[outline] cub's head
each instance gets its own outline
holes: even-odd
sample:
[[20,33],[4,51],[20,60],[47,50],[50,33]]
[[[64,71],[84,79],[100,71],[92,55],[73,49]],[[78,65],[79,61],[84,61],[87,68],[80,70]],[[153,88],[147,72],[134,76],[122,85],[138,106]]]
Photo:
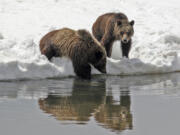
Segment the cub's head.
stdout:
[[124,43],[128,43],[131,39],[132,35],[133,37],[134,31],[133,27],[135,22],[134,21],[133,19],[131,22],[130,22],[119,20],[115,23],[114,32],[114,33],[116,40],[119,40]]

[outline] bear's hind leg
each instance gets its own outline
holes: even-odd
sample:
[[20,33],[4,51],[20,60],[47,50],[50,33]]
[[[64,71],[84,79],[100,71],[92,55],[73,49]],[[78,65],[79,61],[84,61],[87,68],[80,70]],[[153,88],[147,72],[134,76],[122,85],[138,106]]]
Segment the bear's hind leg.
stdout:
[[114,41],[114,37],[111,37],[111,33],[105,33],[102,38],[101,42],[102,46],[104,46],[108,57],[111,57],[112,50],[112,46]]
[[112,48],[113,42],[110,42],[106,47],[105,45],[106,52],[108,57],[110,58],[112,53]]
[[93,24],[92,31],[94,37],[100,42],[102,38],[103,34],[101,34],[99,27],[98,28],[96,24]]

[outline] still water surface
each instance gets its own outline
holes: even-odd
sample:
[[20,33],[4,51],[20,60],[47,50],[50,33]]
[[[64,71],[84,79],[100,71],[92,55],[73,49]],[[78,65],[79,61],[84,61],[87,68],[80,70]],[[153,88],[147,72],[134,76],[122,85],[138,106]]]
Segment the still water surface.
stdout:
[[138,76],[126,76],[122,77],[118,76],[93,76],[92,81],[86,81],[75,78],[54,79],[38,80],[15,81],[11,82],[0,82],[0,135],[61,135],[117,135],[115,134],[127,135],[179,135],[180,131],[180,74],[176,73],[171,74]]

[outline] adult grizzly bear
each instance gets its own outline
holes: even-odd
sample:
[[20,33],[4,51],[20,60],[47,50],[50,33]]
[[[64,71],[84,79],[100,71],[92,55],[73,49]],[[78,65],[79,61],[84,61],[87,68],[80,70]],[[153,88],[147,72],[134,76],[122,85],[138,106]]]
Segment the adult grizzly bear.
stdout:
[[45,55],[50,61],[52,57],[67,57],[71,59],[74,68],[74,72],[75,72],[77,76],[87,79],[91,79],[91,68],[90,64],[92,65],[102,73],[106,73],[106,52],[105,50],[100,44],[88,31],[84,30],[80,30],[76,31],[68,28],[62,28],[64,29],[56,30],[50,32],[43,37],[40,42],[40,49],[41,53]]
[[125,14],[121,13],[107,13],[97,18],[96,22],[94,23],[92,28],[93,34],[96,38],[97,40],[101,42],[101,44],[105,47],[106,51],[108,57],[111,57],[112,49],[113,42],[116,40],[120,40],[121,42],[122,55],[128,58],[128,56],[131,46],[131,37],[133,36],[134,32],[133,26],[134,24],[134,20],[133,20],[130,22],[129,22],[127,17]]

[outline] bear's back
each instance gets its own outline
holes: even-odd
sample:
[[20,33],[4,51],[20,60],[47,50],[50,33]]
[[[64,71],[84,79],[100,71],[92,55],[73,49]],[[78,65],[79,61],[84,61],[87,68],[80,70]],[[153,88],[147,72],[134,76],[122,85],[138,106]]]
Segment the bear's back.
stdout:
[[59,31],[57,30],[53,30],[55,31],[52,31],[48,33],[44,36],[43,37],[40,41],[40,50],[42,51],[46,45],[50,43],[51,39],[54,35],[55,34]]
[[98,17],[98,20],[97,18],[96,23],[99,23],[100,26],[106,26],[109,21],[124,20],[128,20],[127,16],[125,14],[121,13],[107,13],[105,14],[104,14]]
[[73,49],[77,44],[78,46],[79,40],[80,42],[80,37],[77,33],[77,32],[71,29],[67,28],[64,28],[53,32],[52,33],[54,34],[48,33],[53,36],[50,37],[50,39],[46,39],[50,41],[52,45],[56,47],[58,52],[59,56],[64,56],[72,58],[71,57],[74,49]]
[[[109,20],[111,20],[112,16],[113,18],[114,13],[106,13],[108,14],[104,14],[100,16],[99,16],[93,25],[92,29],[93,31],[93,33],[96,37],[96,32],[97,34],[98,35],[103,35],[104,32],[105,34],[105,28],[108,21]],[[99,41],[101,40],[99,39],[98,39]]]

